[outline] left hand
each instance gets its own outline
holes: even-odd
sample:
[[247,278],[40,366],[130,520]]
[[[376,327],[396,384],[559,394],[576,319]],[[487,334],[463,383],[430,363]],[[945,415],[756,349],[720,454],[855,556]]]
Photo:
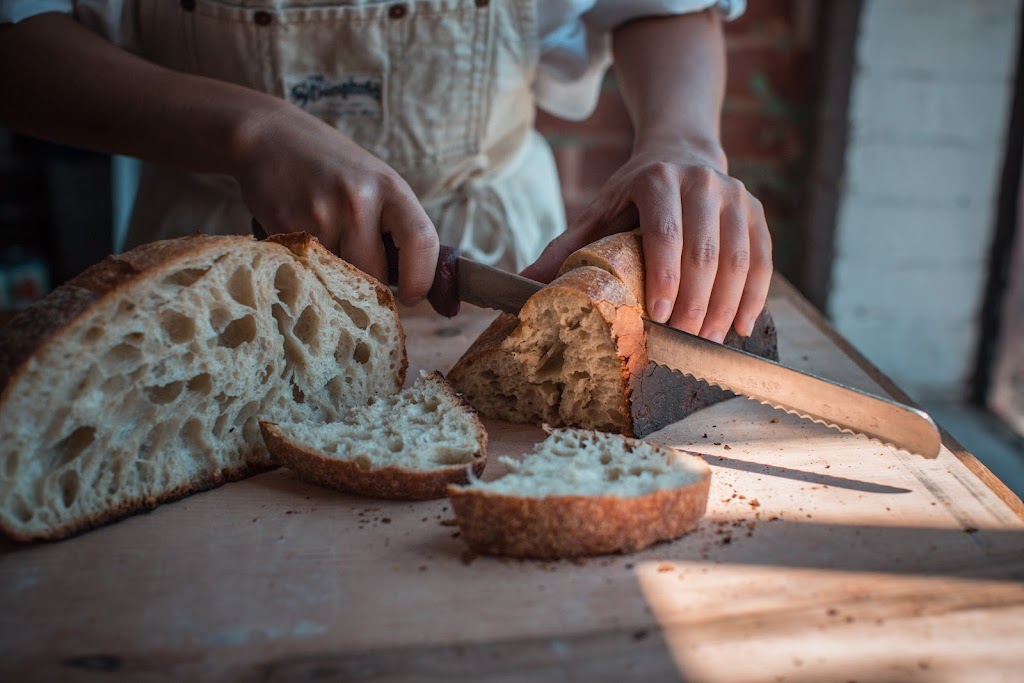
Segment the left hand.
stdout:
[[654,151],[639,150],[605,183],[598,196],[568,230],[550,243],[536,262],[523,270],[523,276],[549,283],[570,253],[609,234],[640,227],[645,263],[646,308],[652,319],[720,343],[733,326],[741,336],[748,336],[765,303],[773,269],[771,238],[761,203],[747,191],[742,183],[724,172],[724,153],[705,154],[688,147],[674,150],[661,147]]

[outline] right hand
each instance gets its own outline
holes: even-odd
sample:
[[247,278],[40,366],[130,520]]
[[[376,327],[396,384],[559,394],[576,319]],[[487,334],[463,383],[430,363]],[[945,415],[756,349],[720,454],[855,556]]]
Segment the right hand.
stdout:
[[307,231],[343,259],[384,283],[388,280],[382,235],[390,234],[399,251],[398,299],[405,305],[415,305],[425,296],[433,281],[439,246],[436,230],[409,185],[392,168],[329,125],[289,104],[253,117],[239,128],[235,176],[241,186],[242,196],[253,215],[269,233]]

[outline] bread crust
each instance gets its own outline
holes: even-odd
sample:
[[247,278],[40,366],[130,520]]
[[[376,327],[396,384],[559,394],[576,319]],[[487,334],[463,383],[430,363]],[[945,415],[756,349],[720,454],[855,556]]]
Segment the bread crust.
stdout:
[[252,238],[229,236],[210,236],[197,233],[189,237],[155,242],[143,245],[123,254],[112,255],[83,271],[56,289],[41,301],[16,315],[0,332],[0,410],[8,390],[16,384],[30,358],[58,339],[61,331],[85,316],[103,301],[136,282],[174,269],[179,261],[206,250],[239,240],[252,241]]
[[444,497],[450,484],[465,484],[470,480],[469,470],[477,477],[482,474],[486,463],[488,435],[475,409],[456,392],[440,373],[434,372],[428,375],[443,388],[452,402],[460,408],[472,423],[477,436],[477,449],[472,455],[473,460],[469,463],[437,467],[431,471],[414,470],[398,466],[363,469],[351,460],[342,460],[295,442],[284,435],[276,423],[261,420],[260,426],[265,444],[278,463],[289,468],[299,477],[312,483],[342,491],[377,498],[404,500],[426,500]]
[[472,551],[482,554],[548,560],[636,551],[658,542],[675,539],[694,528],[706,510],[710,481],[710,470],[705,470],[701,480],[682,488],[659,490],[643,496],[628,498],[613,496],[571,496],[525,497],[471,490],[453,486],[448,491],[463,539]]
[[[159,278],[176,270],[181,261],[205,252],[229,251],[240,248],[285,249],[301,259],[307,258],[315,251],[354,277],[361,278],[374,286],[378,303],[389,309],[395,320],[401,340],[400,377],[396,377],[396,390],[402,386],[408,364],[405,348],[405,337],[390,290],[368,275],[335,256],[307,234],[276,235],[255,245],[252,236],[213,236],[197,233],[189,237],[148,243],[122,254],[108,256],[59,287],[44,299],[16,316],[0,331],[0,410],[4,409],[11,391],[16,388],[35,357],[60,340],[64,331],[90,315],[93,310],[141,281]],[[41,532],[24,533],[0,519],[0,532],[16,541],[59,540],[190,495],[276,468],[268,459],[261,443],[243,445],[245,460],[241,466],[199,474],[186,483],[151,494],[129,497],[94,514],[86,515]]]
[[[731,393],[647,360],[645,340],[640,348],[619,349],[630,353],[631,362],[622,366],[623,376],[629,379],[623,390],[624,404],[620,432],[628,436],[644,437],[703,408],[732,397]],[[610,235],[571,254],[563,264],[558,278],[528,301],[524,308],[546,305],[549,290],[570,282],[579,291],[591,297],[604,316],[601,299],[612,289],[607,285],[591,286],[585,281],[590,276],[607,282],[606,276],[598,276],[595,271],[604,271],[622,284],[632,297],[642,315],[645,298],[642,240],[638,231]],[[491,356],[502,353],[500,344],[514,333],[519,320],[510,314],[503,314],[470,346],[448,375],[458,388]],[[778,361],[777,336],[773,320],[766,306],[757,319],[750,337],[741,337],[732,329],[722,344],[773,360]]]
[[186,484],[166,490],[152,496],[140,496],[127,499],[118,505],[41,533],[22,533],[0,521],[0,531],[13,541],[24,543],[36,541],[57,541],[76,536],[91,530],[128,517],[155,509],[161,505],[179,500],[204,491],[275,469],[279,465],[248,462],[243,466],[238,468],[220,470],[216,472],[194,477]]
[[564,262],[559,271],[559,276],[584,266],[593,266],[609,272],[623,282],[641,307],[643,315],[647,315],[645,302],[644,267],[641,238],[638,229],[630,232],[613,234],[597,241],[572,253]]

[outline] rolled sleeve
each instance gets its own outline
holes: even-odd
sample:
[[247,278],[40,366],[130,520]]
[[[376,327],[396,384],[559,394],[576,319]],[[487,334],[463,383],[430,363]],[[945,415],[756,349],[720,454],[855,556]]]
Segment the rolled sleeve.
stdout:
[[725,20],[735,19],[745,11],[746,0],[551,0],[539,6],[541,49],[540,63],[534,85],[534,93],[539,107],[552,115],[569,120],[584,120],[594,111],[605,74],[612,62],[611,45],[611,31],[619,25],[638,18],[682,14],[715,8]]
[[50,12],[58,12],[66,14],[73,14],[73,0],[0,0],[0,23],[17,23],[37,15]]

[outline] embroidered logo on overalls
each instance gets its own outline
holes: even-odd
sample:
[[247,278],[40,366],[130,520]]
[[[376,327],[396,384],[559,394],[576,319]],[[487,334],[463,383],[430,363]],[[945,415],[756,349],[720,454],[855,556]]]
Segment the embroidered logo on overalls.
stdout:
[[330,81],[321,74],[287,79],[286,86],[289,99],[292,103],[309,112],[321,116],[381,118],[382,113],[382,82],[380,78],[360,75],[346,77]]

